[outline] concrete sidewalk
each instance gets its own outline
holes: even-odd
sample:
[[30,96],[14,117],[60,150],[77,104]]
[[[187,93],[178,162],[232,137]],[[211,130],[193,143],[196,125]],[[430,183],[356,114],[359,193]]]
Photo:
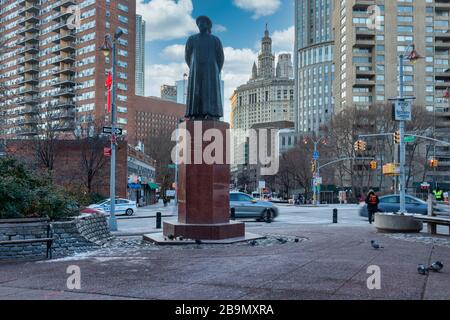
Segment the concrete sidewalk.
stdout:
[[[184,247],[160,247],[148,244],[140,244],[139,238],[123,240],[115,245],[87,254],[53,261],[0,263],[0,299],[203,299],[404,299],[450,299],[450,246],[402,240],[376,233],[372,227],[358,227],[331,225],[306,225],[274,228],[252,228],[252,232],[279,237],[295,236],[304,239],[298,243],[291,241],[251,245],[246,243],[238,245],[191,245]],[[81,290],[68,290],[66,286],[68,275],[66,271],[69,265],[79,266],[81,271]],[[381,290],[371,290],[367,289],[367,268],[371,265],[377,265],[381,271]],[[417,273],[417,266],[420,262],[426,265],[438,259],[444,263],[443,272],[422,276]],[[381,250],[373,250],[369,242],[376,238],[385,247]]]

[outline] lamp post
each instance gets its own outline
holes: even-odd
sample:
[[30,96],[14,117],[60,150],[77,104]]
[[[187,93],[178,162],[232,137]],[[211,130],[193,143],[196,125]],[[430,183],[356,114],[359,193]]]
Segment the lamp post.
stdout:
[[106,35],[104,43],[100,49],[106,57],[112,55],[111,61],[112,65],[111,105],[111,158],[110,181],[110,210],[109,227],[111,231],[117,231],[117,220],[115,214],[115,189],[116,185],[115,181],[116,167],[116,139],[117,141],[116,132],[116,75],[116,41],[123,35],[123,31],[118,27],[115,32],[114,37],[109,34]]
[[[406,188],[405,169],[406,155],[404,138],[405,136],[405,120],[400,120],[399,122],[400,142],[399,146],[400,174],[400,187],[399,185],[400,193],[400,208],[399,213],[402,214],[406,213]],[[414,63],[418,60],[422,58],[415,49],[415,45],[414,44],[407,47],[404,52],[399,57],[399,98],[394,99],[398,101],[402,101],[406,100],[404,96],[404,61],[407,60]],[[405,59],[406,54],[410,48],[412,49]],[[408,99],[414,99],[413,97]]]

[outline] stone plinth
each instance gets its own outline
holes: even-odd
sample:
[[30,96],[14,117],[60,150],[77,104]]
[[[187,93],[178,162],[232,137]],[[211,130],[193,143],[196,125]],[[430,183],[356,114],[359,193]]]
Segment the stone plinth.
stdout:
[[[228,124],[218,121],[192,121],[188,120],[180,125],[180,129],[189,133],[190,139],[183,139],[182,144],[184,163],[179,165],[178,176],[178,223],[164,223],[163,230],[164,235],[182,236],[186,238],[204,240],[215,240],[241,237],[245,236],[245,227],[243,223],[230,222],[229,190],[230,178],[230,166],[226,158],[229,147],[227,143],[227,134]],[[214,137],[207,140],[202,138],[207,130]],[[216,162],[212,163],[204,156],[212,154]],[[214,149],[211,144],[218,146],[214,151],[210,151]],[[218,134],[222,137],[216,140]]]
[[423,226],[422,222],[415,220],[413,215],[409,214],[403,214],[405,215],[390,213],[375,213],[375,226],[379,232],[409,232],[414,233],[422,231]]

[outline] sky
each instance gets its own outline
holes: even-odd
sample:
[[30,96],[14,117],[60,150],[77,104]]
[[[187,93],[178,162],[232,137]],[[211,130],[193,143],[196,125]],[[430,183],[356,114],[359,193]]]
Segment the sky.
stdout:
[[164,84],[174,85],[175,81],[183,79],[183,74],[188,72],[188,68],[184,61],[184,47],[188,37],[199,32],[195,23],[195,18],[201,15],[206,15],[212,19],[214,25],[212,32],[221,39],[224,48],[225,62],[222,77],[225,83],[224,120],[229,122],[231,106],[229,99],[234,89],[248,81],[250,77],[253,63],[257,58],[266,23],[273,40],[273,50],[275,54],[293,51],[294,39],[294,0],[137,0],[137,14],[141,14],[146,22],[146,46],[145,95],[160,97],[160,86]]

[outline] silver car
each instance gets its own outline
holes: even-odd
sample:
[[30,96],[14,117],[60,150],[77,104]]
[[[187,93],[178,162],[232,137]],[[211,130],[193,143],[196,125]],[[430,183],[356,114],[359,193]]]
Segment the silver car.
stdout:
[[[115,214],[124,214],[128,216],[130,216],[134,214],[137,210],[137,206],[135,201],[130,200],[126,199],[119,198],[115,200]],[[90,205],[88,208],[95,209],[99,209],[104,211],[108,214],[110,213],[111,207],[110,199],[106,199],[106,200],[99,202],[100,203]]]
[[259,201],[244,193],[238,192],[230,192],[230,202],[231,218],[253,218],[259,221],[264,221],[268,223],[272,222],[274,218],[278,216],[279,212],[278,208],[272,203],[267,201]]

